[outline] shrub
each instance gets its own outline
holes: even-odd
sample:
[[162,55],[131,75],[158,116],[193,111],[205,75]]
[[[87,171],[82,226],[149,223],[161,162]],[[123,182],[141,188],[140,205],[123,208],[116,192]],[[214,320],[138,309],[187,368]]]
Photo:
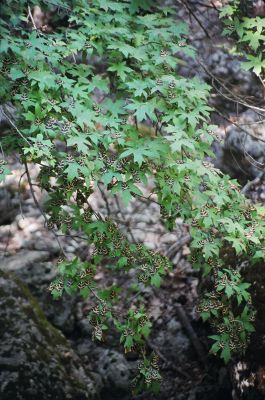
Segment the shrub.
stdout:
[[[153,1],[137,1],[78,0],[62,4],[56,3],[65,18],[57,18],[56,27],[48,33],[32,28],[31,17],[27,23],[25,1],[5,3],[2,23],[1,58],[2,75],[0,88],[3,102],[12,102],[18,111],[16,120],[6,113],[13,130],[2,139],[3,151],[19,153],[31,186],[28,163],[35,163],[40,167],[39,186],[49,194],[44,213],[46,227],[58,238],[58,231],[81,235],[96,249],[88,262],[65,259],[63,247],[58,262],[58,279],[49,286],[55,298],[65,293],[94,297],[95,306],[88,317],[94,328],[94,338],[101,340],[111,323],[117,327],[125,351],[138,350],[143,359],[135,381],[139,388],[157,389],[160,379],[156,357],[147,358],[144,351],[145,341],[149,334],[151,325],[142,304],[136,312],[128,305],[128,319],[113,314],[113,304],[119,300],[119,288],[112,286],[103,291],[98,288],[94,278],[97,266],[106,256],[112,263],[114,271],[135,269],[139,289],[144,285],[160,286],[161,279],[171,267],[167,258],[150,250],[143,245],[131,243],[124,235],[117,224],[109,218],[104,218],[90,206],[89,197],[100,185],[110,196],[119,195],[126,206],[133,197],[143,196],[140,183],[145,184],[151,177],[164,223],[169,230],[174,229],[176,218],[181,218],[190,225],[192,265],[209,277],[210,286],[204,294],[198,308],[204,320],[210,320],[214,329],[212,352],[217,353],[227,362],[233,352],[244,352],[253,326],[254,313],[252,309],[248,283],[243,282],[239,267],[243,259],[253,263],[264,258],[264,222],[259,218],[265,214],[261,207],[251,205],[241,193],[237,182],[222,174],[206,158],[212,156],[211,144],[215,136],[214,127],[209,124],[210,107],[206,104],[210,87],[196,79],[186,79],[176,73],[183,53],[193,57],[196,51],[186,42],[187,28],[184,22],[173,20],[174,8],[163,7]],[[1,162],[1,180],[10,172],[3,158]],[[65,146],[58,146],[58,140]]]

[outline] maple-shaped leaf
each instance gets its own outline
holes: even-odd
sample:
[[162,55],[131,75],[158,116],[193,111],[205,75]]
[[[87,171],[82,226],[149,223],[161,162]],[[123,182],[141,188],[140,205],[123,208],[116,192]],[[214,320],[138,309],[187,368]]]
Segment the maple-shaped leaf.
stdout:
[[247,32],[241,40],[243,42],[248,42],[251,47],[256,51],[261,44],[263,41],[264,43],[265,36],[261,34],[258,30],[256,31],[252,31],[252,30],[248,32]]
[[158,273],[154,274],[151,278],[151,284],[155,286],[157,288],[159,288],[161,284],[161,280],[162,280],[160,275]]
[[77,150],[84,153],[88,150],[89,144],[89,143],[87,139],[87,134],[83,133],[79,133],[78,135],[71,136],[71,137],[67,139],[67,146],[77,146]]
[[119,77],[120,77],[122,81],[126,81],[125,80],[128,74],[129,73],[134,71],[129,67],[127,66],[125,62],[121,62],[121,63],[112,64],[108,69],[108,71],[115,72],[116,72]]
[[81,106],[76,106],[72,111],[73,116],[75,116],[77,124],[83,127],[86,126],[93,128],[94,127],[94,123],[92,121],[94,117],[94,113],[93,111]]
[[133,100],[130,104],[126,106],[126,109],[130,110],[134,110],[134,116],[136,116],[138,122],[141,122],[146,119],[149,118],[152,120],[156,120],[155,110],[157,105],[155,99],[146,102],[142,102],[135,100]]
[[119,99],[115,101],[114,101],[109,98],[103,102],[101,103],[108,112],[109,113],[110,113],[113,120],[111,120],[109,116],[107,117],[108,123],[111,127],[111,122],[115,123],[116,120],[115,119],[119,117],[120,114],[124,114],[125,113],[124,109],[124,105],[125,101],[123,99]]
[[134,14],[140,10],[140,9],[147,10],[149,9],[152,3],[152,0],[144,0],[146,1],[138,0],[131,0],[130,3],[129,9],[130,13]]
[[21,69],[16,67],[12,67],[9,74],[12,80],[14,80],[24,77],[25,75]]
[[123,42],[118,42],[117,40],[117,42],[109,45],[108,48],[109,49],[117,50],[125,56],[125,58],[128,58],[129,55],[134,54],[132,53],[136,50],[135,49],[134,47]]
[[260,75],[261,73],[264,69],[264,62],[262,54],[260,53],[259,55],[253,56],[249,54],[247,56],[248,61],[242,63],[243,68],[247,70],[252,69],[256,75]]
[[95,75],[87,86],[88,93],[89,92],[90,92],[97,88],[106,93],[110,92],[109,91],[108,80],[103,78],[100,76],[96,75],[96,77]]
[[78,178],[79,174],[79,170],[80,166],[77,162],[72,162],[70,163],[69,163],[67,167],[66,167],[64,171],[67,175],[67,179],[70,181],[71,181],[75,178]]
[[146,99],[147,97],[147,91],[146,91],[150,86],[150,81],[146,80],[142,80],[138,79],[139,80],[134,80],[130,82],[127,83],[127,86],[132,90],[134,90],[134,96],[141,96],[143,95]]
[[108,11],[109,9],[113,11],[118,11],[122,12],[125,7],[125,4],[121,3],[119,4],[118,2],[107,0],[99,0],[99,5],[104,11]]
[[29,73],[29,77],[34,80],[38,81],[38,84],[41,90],[42,90],[46,87],[47,88],[51,88],[55,86],[55,81],[56,75],[55,75],[48,71],[33,71]]
[[138,163],[141,166],[144,160],[144,156],[150,154],[150,152],[145,150],[146,149],[138,148],[131,148],[126,150],[121,154],[120,159],[127,157],[131,155],[133,155],[134,159],[134,161]]

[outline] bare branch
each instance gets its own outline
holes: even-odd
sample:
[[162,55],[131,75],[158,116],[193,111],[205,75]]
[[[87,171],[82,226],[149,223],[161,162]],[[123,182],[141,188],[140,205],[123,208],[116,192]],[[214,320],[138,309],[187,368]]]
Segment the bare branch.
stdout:
[[241,192],[242,194],[246,194],[250,188],[254,185],[259,183],[264,176],[265,172],[265,171],[261,171],[263,172],[260,172],[258,176],[253,180],[248,182],[242,189]]
[[180,3],[184,5],[184,6],[192,16],[197,22],[208,38],[210,39],[210,36],[208,32],[201,22],[197,16],[187,3],[185,0],[178,0]]
[[[37,208],[41,213],[45,221],[46,225],[47,225],[49,221],[48,220],[46,215],[43,211],[35,195],[35,194],[32,183],[31,178],[26,160],[24,163],[25,169],[25,173],[26,173],[30,189],[31,194],[34,202]],[[51,230],[54,235],[62,253],[65,255],[65,254],[64,250],[56,233],[52,228]]]
[[4,109],[3,113],[12,127],[13,127],[22,138],[22,139],[26,141],[29,146],[31,146],[31,144],[24,136],[14,123],[9,117],[6,112],[7,112],[6,107],[7,106],[3,105],[3,111]]
[[35,24],[35,22],[32,15],[31,10],[29,4],[28,7],[28,15],[30,18],[34,28],[36,31],[38,30]]

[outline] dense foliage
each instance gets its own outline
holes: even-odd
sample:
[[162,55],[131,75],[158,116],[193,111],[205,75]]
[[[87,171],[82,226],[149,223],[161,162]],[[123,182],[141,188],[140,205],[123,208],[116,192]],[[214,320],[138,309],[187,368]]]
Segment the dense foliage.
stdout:
[[[239,0],[232,0],[221,10],[220,15],[226,27],[224,34],[228,34],[235,37],[238,51],[243,53],[245,57],[245,61],[241,63],[243,68],[253,70],[256,74],[264,79],[264,54],[265,32],[265,22],[264,18],[258,15],[255,15],[255,9],[252,10],[254,2],[250,1],[243,2]],[[245,7],[242,6],[245,2]]]
[[[86,262],[65,259],[63,248],[58,264],[58,279],[49,286],[55,298],[66,292],[95,297],[95,307],[90,311],[89,319],[94,328],[94,337],[100,341],[110,324],[114,324],[121,335],[121,342],[127,352],[136,349],[143,358],[136,381],[138,388],[146,387],[156,390],[160,380],[156,356],[148,358],[145,351],[145,339],[149,335],[151,324],[140,300],[138,310],[132,310],[128,301],[128,318],[112,313],[114,303],[119,301],[120,289],[114,285],[104,290],[98,289],[94,278],[97,267],[103,260],[109,259],[104,265],[115,274],[115,270],[129,271],[134,268],[136,280],[132,289],[140,293],[144,285],[160,286],[161,279],[172,266],[165,256],[153,252],[141,244],[130,243],[113,220],[104,217],[90,206],[89,197],[97,188],[107,191],[109,196],[120,195],[125,205],[135,196],[144,196],[140,186],[152,178],[157,201],[160,205],[161,217],[169,230],[174,229],[176,217],[181,218],[190,225],[192,261],[193,266],[209,276],[209,284],[198,308],[204,321],[209,319],[214,329],[212,352],[219,354],[227,362],[233,352],[244,352],[253,326],[254,315],[247,283],[242,280],[239,267],[242,261],[255,262],[264,258],[264,209],[251,205],[241,193],[238,184],[214,168],[208,160],[212,155],[211,144],[215,136],[214,127],[209,124],[210,107],[206,104],[210,87],[196,79],[186,79],[176,73],[182,54],[194,56],[194,50],[186,41],[187,27],[183,22],[174,20],[174,10],[147,0],[139,1],[74,0],[61,6],[57,1],[56,28],[47,33],[34,28],[25,2],[6,2],[2,15],[1,65],[2,73],[0,89],[3,103],[12,102],[17,110],[16,121],[4,110],[13,129],[2,140],[1,180],[10,172],[3,155],[15,151],[19,154],[30,182],[28,163],[36,163],[40,169],[38,184],[49,194],[43,213],[47,227],[56,235],[74,233],[86,238],[88,244],[94,246],[93,256]],[[43,8],[51,6],[37,2]]]

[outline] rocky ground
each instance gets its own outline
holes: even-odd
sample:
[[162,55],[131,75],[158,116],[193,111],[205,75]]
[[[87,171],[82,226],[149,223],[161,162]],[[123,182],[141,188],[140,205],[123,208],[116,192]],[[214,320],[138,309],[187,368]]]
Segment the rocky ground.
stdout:
[[[64,334],[64,346],[63,353],[70,353],[69,358],[75,360],[85,377],[94,383],[90,385],[91,399],[98,392],[103,399],[130,399],[130,373],[135,370],[137,363],[136,355],[123,356],[115,331],[111,330],[103,343],[96,343],[91,340],[91,328],[88,322],[87,315],[91,307],[91,300],[65,296],[55,302],[47,289],[50,282],[56,275],[56,264],[60,248],[52,233],[45,228],[43,217],[35,205],[25,178],[20,179],[24,168],[14,159],[10,160],[14,174],[6,180],[0,191],[2,204],[0,216],[1,224],[0,228],[1,246],[0,270],[4,271],[2,278],[2,288],[9,293],[8,297],[1,293],[1,309],[9,302],[13,304],[14,313],[7,307],[0,317],[5,333],[5,342],[1,347],[3,353],[0,362],[2,366],[11,365],[14,361],[30,365],[43,361],[45,372],[52,373],[46,361],[52,356],[55,366],[65,361],[58,359],[51,346],[45,343],[42,333],[38,334],[44,320],[47,330],[52,323],[55,341]],[[157,399],[209,399],[229,392],[229,380],[225,369],[220,366],[215,359],[205,362],[208,344],[205,338],[205,327],[202,327],[195,312],[198,283],[198,276],[187,261],[189,235],[186,226],[179,220],[176,231],[168,234],[159,219],[159,210],[156,203],[136,200],[121,212],[121,206],[118,200],[107,200],[113,219],[125,221],[124,230],[133,241],[145,243],[149,247],[169,255],[175,268],[167,277],[159,290],[148,288],[143,291],[143,301],[152,318],[153,328],[148,347],[159,354],[163,380],[161,392]],[[81,254],[85,259],[89,251],[86,243],[81,239],[71,237],[71,231],[68,236],[59,239],[69,258]],[[32,320],[25,321],[25,308],[17,298],[16,284],[19,291],[23,284],[27,285],[31,294],[25,288],[19,298],[23,296],[29,310],[32,304],[31,293],[39,303],[41,316],[37,318],[31,315]],[[30,331],[38,336],[38,343],[45,348],[44,361],[35,359],[31,353],[30,348],[36,347]],[[106,213],[105,199],[98,191],[91,199],[91,204],[99,210],[102,214]],[[96,278],[100,286],[109,279],[104,269],[99,267]],[[124,301],[127,295],[128,280],[124,280],[124,276],[116,275],[116,282],[124,288]],[[0,382],[17,382],[10,370],[10,375],[0,377]],[[19,330],[19,338],[13,347],[13,338],[15,330]],[[152,399],[153,395],[144,394],[133,398]],[[41,205],[43,197],[36,187],[35,192]],[[32,180],[37,174],[36,167],[31,167]],[[43,373],[41,380],[49,382],[50,378]],[[32,393],[41,390],[33,384]],[[69,387],[67,393],[70,399],[73,388]],[[28,392],[22,392],[22,399],[27,399]],[[25,342],[28,342],[29,352],[24,351]],[[17,282],[9,273],[12,273],[21,280]],[[2,387],[3,393],[8,397],[10,393]],[[17,355],[23,352],[22,362]],[[64,378],[54,377],[60,382]],[[56,394],[56,398],[60,399],[60,392]],[[15,325],[9,330],[9,323]],[[33,371],[33,380],[37,379]]]
[[[23,363],[43,362],[33,359],[31,353],[24,352],[24,341],[29,341],[28,346],[35,347],[34,340],[26,334],[27,330],[40,331],[39,323],[52,324],[56,337],[61,331],[68,340],[68,350],[63,350],[77,360],[86,378],[91,380],[89,373],[93,372],[93,379],[97,378],[91,390],[100,394],[101,398],[112,399],[130,399],[130,373],[135,370],[137,363],[136,355],[123,356],[118,341],[118,336],[113,329],[106,337],[104,343],[96,343],[91,340],[91,328],[88,322],[87,315],[91,307],[91,301],[75,297],[64,296],[61,300],[53,301],[47,289],[50,282],[56,275],[56,264],[60,248],[52,233],[45,228],[40,210],[36,209],[25,178],[20,179],[23,169],[14,158],[12,168],[14,173],[1,188],[2,207],[0,232],[1,248],[0,269],[6,273],[2,276],[3,288],[10,285],[10,302],[14,302],[14,316],[8,309],[0,316],[6,331],[6,343],[1,347],[3,354],[0,363],[11,365],[17,354],[23,351]],[[205,361],[207,343],[201,343],[200,334],[201,328],[194,309],[197,297],[198,277],[184,257],[189,253],[188,245],[189,236],[186,228],[180,220],[174,233],[167,233],[163,225],[159,220],[159,210],[156,203],[147,203],[136,200],[121,212],[120,199],[107,200],[113,219],[125,221],[124,230],[133,241],[145,243],[149,247],[170,255],[175,268],[166,279],[161,289],[145,289],[143,293],[143,301],[152,318],[153,326],[152,335],[148,344],[149,349],[159,353],[162,372],[164,377],[161,394],[161,400],[165,395],[169,399],[186,399],[188,394],[195,398],[206,399],[220,390],[215,388],[216,379],[220,381],[220,387],[229,385],[225,372],[219,376],[218,367],[213,374],[209,374]],[[25,311],[17,297],[17,293],[11,293],[14,285],[22,286],[22,282],[27,286],[39,304],[43,313],[40,320],[32,319],[33,328],[28,327],[24,315]],[[81,239],[71,237],[69,231],[69,236],[62,237],[60,242],[69,258],[81,253],[84,259],[90,251]],[[102,214],[106,213],[105,199],[98,193],[91,198],[91,202]],[[17,347],[21,346],[21,350],[10,346],[17,325],[21,327]],[[103,268],[99,268],[96,278],[102,286],[109,278]],[[115,279],[124,289],[124,300],[127,294],[128,281],[118,274]],[[55,357],[56,365],[60,363],[52,349],[43,343],[47,353],[44,358]],[[27,291],[22,291],[29,309],[32,300]],[[13,379],[10,371],[10,376],[1,376],[5,382]],[[43,198],[36,188],[36,195],[42,205]],[[9,300],[1,296],[1,303],[3,307]],[[31,173],[32,179],[38,172],[32,166]],[[196,380],[199,394],[195,396],[194,384]],[[13,319],[14,327],[10,330],[8,321]],[[15,282],[10,272],[20,279],[19,283]],[[50,372],[50,366],[46,363],[44,370]],[[33,393],[40,390],[33,385]],[[43,373],[42,377],[45,381],[49,378]],[[150,399],[146,393],[142,398]],[[3,393],[11,394],[3,388]],[[70,388],[68,395],[72,396]],[[39,342],[43,341],[40,335]]]
[[[163,380],[160,394],[156,396],[147,394],[132,395],[130,391],[130,377],[137,365],[137,356],[132,354],[124,356],[118,342],[118,336],[113,329],[107,334],[102,344],[91,341],[91,330],[87,317],[91,304],[90,300],[66,296],[55,302],[46,288],[56,275],[56,263],[62,245],[69,259],[78,253],[84,260],[89,254],[90,249],[82,239],[69,235],[56,240],[51,231],[47,230],[41,213],[34,204],[23,168],[14,155],[9,161],[13,174],[0,188],[0,329],[2,342],[0,348],[0,398],[4,400],[47,398],[59,399],[96,399],[193,400],[232,399],[232,387],[228,371],[217,359],[206,356],[209,348],[207,326],[201,324],[195,312],[200,280],[197,272],[192,269],[186,258],[189,253],[187,227],[179,220],[175,232],[168,234],[159,218],[159,210],[156,203],[134,200],[126,209],[122,209],[119,198],[110,200],[98,192],[89,200],[102,214],[106,214],[108,200],[109,212],[132,241],[145,243],[149,247],[170,256],[174,266],[173,270],[166,278],[161,289],[144,289],[143,302],[152,318],[153,328],[148,347],[159,354]],[[265,202],[265,179],[263,175],[265,146],[261,139],[265,138],[265,126],[261,116],[219,95],[224,81],[234,93],[254,97],[258,105],[262,100],[262,90],[254,75],[240,69],[240,60],[230,54],[227,43],[221,35],[221,27],[214,7],[206,7],[210,3],[202,0],[199,6],[195,1],[179,8],[179,17],[189,22],[191,33],[189,40],[199,51],[200,63],[185,57],[186,63],[179,71],[188,76],[198,76],[212,84],[211,73],[221,81],[214,81],[216,87],[211,96],[211,103],[220,111],[212,114],[213,122],[218,124],[219,139],[214,143],[215,163],[223,171],[240,180],[244,193],[256,202]],[[103,286],[105,281],[110,279],[104,268],[99,267],[97,275],[98,284]],[[117,274],[116,281],[126,292],[127,280]],[[33,187],[42,207],[46,196]],[[31,175],[34,183],[38,172],[36,167],[31,167]],[[249,133],[242,135],[242,128]]]

